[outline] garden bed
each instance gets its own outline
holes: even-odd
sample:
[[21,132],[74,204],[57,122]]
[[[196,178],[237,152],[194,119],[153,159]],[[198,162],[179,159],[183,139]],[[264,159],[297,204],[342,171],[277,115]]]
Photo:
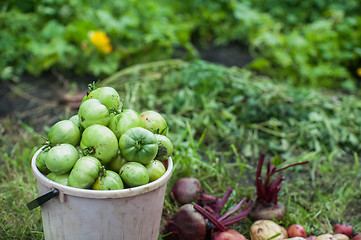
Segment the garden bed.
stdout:
[[[229,68],[199,60],[188,62],[180,60],[166,60],[135,65],[116,73],[101,81],[100,85],[107,85],[116,88],[123,97],[128,107],[141,110],[155,109],[165,115],[169,122],[170,136],[174,142],[174,152],[175,170],[168,187],[168,191],[178,178],[185,176],[193,176],[199,178],[206,193],[219,197],[225,192],[225,188],[230,187],[235,189],[229,200],[230,205],[243,197],[255,199],[255,185],[256,161],[263,152],[269,158],[278,158],[290,164],[307,160],[311,163],[296,170],[285,171],[287,180],[283,182],[279,198],[288,208],[288,214],[280,224],[286,227],[294,223],[302,224],[308,233],[316,235],[333,231],[333,225],[338,222],[347,222],[353,225],[356,231],[360,231],[359,183],[361,179],[358,152],[360,152],[360,122],[361,102],[358,97],[335,92],[293,87],[289,85],[276,83],[271,79],[259,76],[247,70],[238,68]],[[4,94],[12,93],[15,109],[1,120],[2,132],[1,191],[2,199],[18,199],[18,202],[8,201],[1,214],[6,216],[1,223],[6,232],[2,234],[9,239],[13,236],[23,239],[40,239],[42,234],[40,211],[29,212],[24,210],[25,204],[37,196],[35,180],[28,167],[32,155],[43,141],[39,134],[44,135],[53,121],[70,117],[76,110],[64,96],[72,96],[80,104],[78,93],[84,94],[89,78],[76,85],[72,85],[68,77],[54,72],[50,79],[54,80],[50,87],[48,77],[36,84],[36,78],[28,78],[17,85],[5,84]],[[167,221],[179,208],[167,193],[165,201],[163,224]],[[246,219],[234,227],[248,237],[251,220]],[[9,227],[22,225],[17,222],[26,218],[28,225],[24,227]]]

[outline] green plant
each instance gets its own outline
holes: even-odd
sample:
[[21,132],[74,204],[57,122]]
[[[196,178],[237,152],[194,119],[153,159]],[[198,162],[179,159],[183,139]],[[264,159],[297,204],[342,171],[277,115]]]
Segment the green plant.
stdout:
[[[171,188],[180,177],[191,176],[199,178],[204,192],[220,198],[229,185],[234,189],[223,211],[229,211],[241,198],[256,199],[256,190],[254,186],[257,162],[260,153],[265,153],[268,157],[287,160],[286,165],[306,161],[310,163],[300,168],[288,169],[284,173],[288,180],[282,182],[282,190],[277,198],[286,205],[288,211],[286,217],[280,224],[285,227],[296,223],[303,226],[308,234],[317,235],[333,231],[333,222],[347,222],[354,227],[355,231],[360,232],[361,209],[359,204],[361,175],[359,154],[360,142],[360,121],[361,101],[359,97],[336,92],[294,87],[287,84],[281,84],[243,69],[227,68],[202,61],[188,62],[177,60],[169,60],[136,65],[127,68],[103,80],[100,84],[116,86],[127,107],[142,110],[154,109],[161,113],[167,121],[169,129],[168,134],[174,145],[174,171],[168,183],[163,214],[166,219],[176,212],[179,206],[173,202],[169,193]],[[40,208],[29,212],[26,208],[26,204],[38,196],[35,179],[31,171],[30,162],[35,151],[41,146],[43,139],[29,126],[9,118],[0,119],[0,198],[1,206],[0,234],[3,239],[43,239]],[[252,221],[247,218],[234,228],[248,238]]]
[[[286,226],[296,223],[303,225],[308,233],[319,234],[332,230],[332,221],[339,219],[343,219],[360,228],[352,213],[359,208],[355,202],[361,192],[355,190],[360,183],[351,179],[361,179],[359,171],[359,158],[353,154],[359,151],[359,121],[358,114],[361,110],[361,103],[358,97],[334,92],[303,88],[296,88],[289,85],[276,83],[270,79],[258,76],[244,69],[227,68],[202,61],[188,62],[170,60],[133,66],[117,73],[102,81],[102,84],[112,86],[118,90],[131,108],[157,109],[164,114],[168,124],[170,137],[174,145],[174,174],[169,184],[171,186],[182,176],[193,176],[200,179],[206,192],[218,195],[224,190],[224,182],[231,184],[236,190],[231,199],[241,196],[256,198],[254,189],[248,185],[253,183],[256,166],[255,162],[261,152],[269,156],[276,156],[280,159],[287,159],[287,164],[309,161],[301,170],[286,172],[288,181],[282,183],[282,192],[278,199],[287,206],[288,213],[282,224]],[[172,204],[171,198],[166,198],[166,213],[171,214],[178,208]],[[251,222],[246,221],[239,226],[241,233],[247,236]]]

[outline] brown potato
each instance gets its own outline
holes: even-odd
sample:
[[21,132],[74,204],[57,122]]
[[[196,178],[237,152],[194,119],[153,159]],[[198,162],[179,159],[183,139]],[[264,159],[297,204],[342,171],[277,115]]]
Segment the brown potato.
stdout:
[[306,238],[300,237],[290,237],[292,238],[283,239],[286,240],[306,240]]
[[317,236],[315,240],[338,240],[331,234],[323,234],[318,236]]
[[252,240],[265,240],[279,233],[280,235],[272,239],[275,240],[282,240],[288,238],[288,235],[286,229],[274,222],[270,220],[258,220],[252,224],[250,231]]
[[350,240],[350,239],[347,235],[339,233],[335,234],[332,236],[338,240]]

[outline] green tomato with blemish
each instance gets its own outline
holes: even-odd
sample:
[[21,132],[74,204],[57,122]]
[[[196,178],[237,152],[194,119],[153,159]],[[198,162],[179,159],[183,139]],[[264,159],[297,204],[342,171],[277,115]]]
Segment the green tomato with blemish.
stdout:
[[144,124],[144,128],[154,133],[155,134],[167,135],[168,131],[168,127],[167,123],[165,119],[161,114],[157,112],[152,110],[147,110],[149,111],[142,112],[140,115],[141,118]]
[[79,159],[75,164],[69,175],[68,182],[68,186],[74,187],[76,188],[87,189],[91,187],[99,176],[99,175],[101,168],[101,163],[97,158],[90,156],[84,156]]
[[119,174],[121,178],[128,188],[129,187],[135,187],[143,185],[149,183],[149,174],[147,170],[143,164],[136,162],[129,162],[127,163],[121,167]]
[[150,161],[154,159],[158,151],[158,143],[156,138],[154,134],[148,130],[144,128],[139,127],[135,127],[128,130],[120,137],[119,142],[119,148],[122,154],[127,161],[131,161],[138,162],[142,164],[146,164],[150,162]]
[[171,140],[166,136],[158,134],[155,134],[158,144],[158,150],[157,154],[155,158],[161,161],[163,161],[165,160],[171,156],[173,152],[173,144]]
[[148,172],[149,176],[149,181],[152,182],[158,179],[162,176],[163,176],[166,171],[166,169],[161,161],[157,160],[153,160],[144,166],[146,167],[146,168]]
[[97,124],[90,126],[84,130],[80,143],[80,146],[84,155],[87,156],[92,156],[98,159],[104,165],[111,161],[118,153],[118,140],[113,132],[107,127],[100,125]]
[[143,127],[143,122],[139,114],[135,111],[131,109],[124,109],[119,113],[111,116],[110,122],[109,124],[109,128],[114,132],[118,139],[128,130],[135,127]]
[[119,94],[114,88],[105,86],[107,87],[99,87],[91,91],[87,96],[87,100],[90,99],[97,99],[104,105],[109,109],[119,109],[121,103],[121,99]]
[[124,189],[124,185],[119,174],[111,170],[104,170],[104,172],[100,174],[100,175],[96,180],[92,186],[92,189],[95,190],[117,190]]
[[110,118],[110,114],[108,108],[99,101],[100,100],[94,99],[89,99],[81,103],[81,104],[78,111],[78,114],[80,121],[81,126],[85,129],[90,126],[95,124],[100,125],[106,126],[109,124]]

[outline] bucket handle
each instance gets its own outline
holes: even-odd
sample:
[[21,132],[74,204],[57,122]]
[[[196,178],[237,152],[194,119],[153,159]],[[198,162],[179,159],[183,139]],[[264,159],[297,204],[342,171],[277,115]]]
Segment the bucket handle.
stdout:
[[59,195],[59,190],[57,189],[55,189],[33,200],[27,204],[28,209],[31,210],[32,210],[37,207],[40,206],[46,202],[54,197]]

